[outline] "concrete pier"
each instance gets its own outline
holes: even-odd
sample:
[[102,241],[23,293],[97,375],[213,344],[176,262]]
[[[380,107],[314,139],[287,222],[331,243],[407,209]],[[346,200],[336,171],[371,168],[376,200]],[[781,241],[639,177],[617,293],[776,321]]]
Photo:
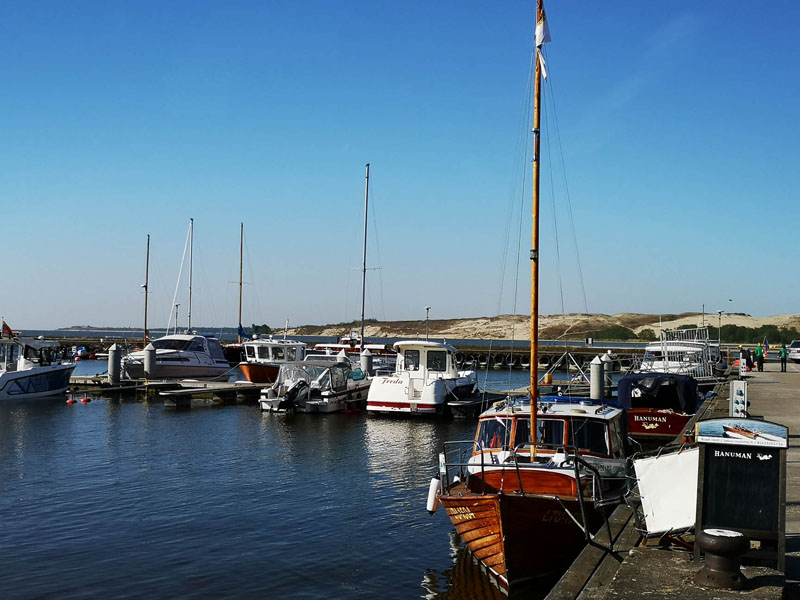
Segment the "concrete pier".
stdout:
[[[780,373],[780,362],[767,361],[763,372],[748,373],[748,397],[750,404],[749,417],[780,423],[790,428],[787,455],[786,494],[786,574],[761,566],[746,565],[742,570],[748,580],[746,589],[741,591],[704,588],[694,583],[693,578],[703,565],[694,560],[693,553],[669,541],[659,545],[658,540],[650,539],[646,545],[638,541],[632,518],[615,536],[615,553],[603,555],[595,548],[587,547],[548,596],[548,600],[601,599],[638,599],[642,597],[677,600],[739,598],[743,596],[755,598],[800,598],[800,366],[789,362],[786,373]],[[702,419],[728,416],[728,384],[724,384],[708,405]],[[621,522],[631,511],[623,505],[612,515],[612,522]],[[693,536],[684,536],[685,541],[693,543]]]

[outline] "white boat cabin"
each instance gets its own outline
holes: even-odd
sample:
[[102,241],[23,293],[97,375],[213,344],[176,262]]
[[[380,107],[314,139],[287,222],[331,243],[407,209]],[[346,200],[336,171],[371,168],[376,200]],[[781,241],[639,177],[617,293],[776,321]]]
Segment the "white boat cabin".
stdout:
[[397,353],[396,374],[406,374],[412,379],[433,379],[448,378],[457,379],[459,375],[456,360],[456,349],[450,345],[437,342],[411,340],[413,341],[398,341],[392,346]]
[[267,339],[261,338],[243,341],[244,356],[247,363],[279,363],[301,361],[304,359],[306,352],[306,344],[302,342],[291,340],[275,340],[271,337]]

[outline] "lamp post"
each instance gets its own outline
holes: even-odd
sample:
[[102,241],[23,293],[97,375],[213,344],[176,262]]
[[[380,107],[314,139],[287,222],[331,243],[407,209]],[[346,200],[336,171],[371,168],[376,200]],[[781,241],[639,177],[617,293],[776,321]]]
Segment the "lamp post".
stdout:
[[721,351],[721,316],[725,312],[721,309],[717,311],[718,315],[718,343],[720,346],[720,353]]
[[429,315],[431,307],[432,306],[427,306],[425,307],[426,313],[426,341],[428,341],[429,337]]
[[175,305],[175,324],[174,333],[177,333],[178,315],[178,309],[180,305],[181,304],[177,303]]

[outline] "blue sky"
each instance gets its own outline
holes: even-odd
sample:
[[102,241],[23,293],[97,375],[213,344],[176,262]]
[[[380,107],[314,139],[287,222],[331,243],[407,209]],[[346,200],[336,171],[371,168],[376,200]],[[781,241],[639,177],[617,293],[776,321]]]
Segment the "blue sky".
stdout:
[[[195,219],[194,325],[236,325],[239,222],[245,222],[244,323],[327,323],[359,317],[364,164],[372,163],[369,268],[367,316],[388,320],[424,318],[427,304],[434,319],[528,312],[530,223],[529,160],[524,153],[530,108],[526,103],[534,9],[531,2],[459,2],[8,2],[0,5],[0,186],[4,243],[2,316],[17,329],[76,325],[142,325],[145,237],[151,235],[150,327],[167,325],[190,216]],[[546,47],[548,72],[543,143],[541,312],[674,312],[718,308],[757,315],[799,312],[797,228],[798,57],[795,28],[800,12],[796,2],[594,2],[573,0],[547,4],[553,41]],[[513,285],[518,244],[522,249],[516,305]],[[186,281],[181,284],[181,322],[185,321]],[[577,245],[587,303],[578,281]],[[571,205],[576,245],[565,205]]]

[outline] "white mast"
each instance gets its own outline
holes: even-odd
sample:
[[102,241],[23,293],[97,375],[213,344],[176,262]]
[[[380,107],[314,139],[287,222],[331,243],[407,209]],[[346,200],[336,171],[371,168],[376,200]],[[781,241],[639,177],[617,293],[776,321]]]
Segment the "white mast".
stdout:
[[364,240],[362,266],[362,287],[361,310],[360,350],[363,350],[364,344],[365,314],[365,295],[366,273],[367,237],[368,215],[369,172],[370,164],[366,163],[366,170],[365,196],[364,211]]

